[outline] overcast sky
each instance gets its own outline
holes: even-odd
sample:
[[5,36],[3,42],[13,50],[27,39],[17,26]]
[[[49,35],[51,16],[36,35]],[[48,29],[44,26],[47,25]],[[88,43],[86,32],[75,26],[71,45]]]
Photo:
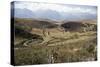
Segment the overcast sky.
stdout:
[[[42,3],[38,3],[34,2],[36,3],[32,2],[15,2],[15,8],[26,9],[28,9],[34,12],[39,10],[52,10],[57,12],[61,14],[61,13],[72,14],[84,14],[95,15],[96,17],[97,11],[97,7],[95,6],[86,6],[78,5],[74,5],[60,4],[56,4]],[[41,12],[42,11],[40,11],[40,12]]]

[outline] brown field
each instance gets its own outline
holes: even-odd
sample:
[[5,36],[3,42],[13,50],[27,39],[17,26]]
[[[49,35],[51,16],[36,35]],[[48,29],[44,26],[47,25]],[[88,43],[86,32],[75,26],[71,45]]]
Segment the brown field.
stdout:
[[[61,24],[57,25],[57,21],[55,24],[50,21],[45,21],[46,22],[50,24],[46,24],[47,26],[48,27],[42,27],[43,25],[45,26],[44,21],[44,19],[41,23],[44,24],[40,26],[37,25],[40,25],[36,23],[36,22],[40,23],[40,21],[35,20],[22,20],[18,19],[15,21],[17,30],[21,29],[26,31],[23,33],[16,33],[15,36],[14,52],[15,60],[15,64],[18,65],[36,64],[44,64],[57,63],[74,62],[89,61],[93,61],[97,60],[97,28],[96,30],[97,25],[96,21],[92,21],[92,22],[84,20],[80,21],[83,22],[78,24],[75,22],[75,23],[79,27],[71,27],[72,25],[72,23],[70,27],[61,27]],[[23,36],[27,31],[31,37],[26,37],[24,36],[29,36],[27,35]],[[20,35],[17,36],[17,34],[20,34]],[[36,37],[35,35],[39,35]],[[24,26],[26,27],[23,27]]]

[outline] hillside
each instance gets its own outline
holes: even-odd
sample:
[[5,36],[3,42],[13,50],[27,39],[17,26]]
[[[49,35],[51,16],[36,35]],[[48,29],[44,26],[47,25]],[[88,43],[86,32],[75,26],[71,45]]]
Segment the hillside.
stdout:
[[31,19],[17,19],[19,18],[15,19],[15,24],[21,26],[26,26],[27,27],[28,26],[32,28],[41,28],[39,29],[48,28],[53,28],[57,27],[57,25],[51,22],[55,22],[56,21],[44,20]]
[[[97,26],[96,22],[92,23],[90,23],[91,20],[85,23],[84,21],[72,21],[74,22],[70,21],[63,22],[65,23],[58,21],[60,22],[50,20],[32,19],[15,19],[14,26],[15,24],[15,35],[14,46],[15,60],[15,64],[17,65],[34,64],[39,64],[56,63],[72,62],[87,61],[96,61],[97,59]],[[56,22],[55,24],[53,23]],[[27,61],[26,59],[27,57]]]
[[76,31],[80,32],[91,31],[96,31],[97,30],[96,27],[97,29],[96,22],[92,23],[94,22],[86,21],[69,21],[67,22],[66,22],[60,25],[65,28],[65,31]]

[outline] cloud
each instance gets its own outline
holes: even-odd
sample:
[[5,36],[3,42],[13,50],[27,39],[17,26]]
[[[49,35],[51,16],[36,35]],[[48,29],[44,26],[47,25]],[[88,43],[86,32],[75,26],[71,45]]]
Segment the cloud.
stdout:
[[92,13],[90,14],[94,13],[93,14],[97,12],[93,11],[96,9],[86,6],[88,7],[84,6],[86,7],[82,6],[68,5],[52,4],[46,3],[38,3],[24,2],[15,2],[15,8],[21,8],[21,9],[25,8],[29,9],[33,11],[36,11],[41,9],[44,10],[42,9],[46,10],[49,9],[54,10],[58,12],[62,12],[71,13]]
[[[34,3],[30,2],[15,2],[15,8],[26,9],[30,10],[35,14],[39,16],[39,15],[46,16],[46,10],[47,12],[48,10],[47,14],[48,13],[47,17],[48,16],[52,15],[53,17],[55,16],[51,14],[53,14],[56,12],[57,14],[56,14],[57,16],[55,17],[59,16],[57,15],[58,13],[59,15],[60,16],[64,18],[65,17],[66,18],[67,17],[68,19],[69,15],[71,18],[71,16],[75,17],[76,16],[82,18],[80,17],[85,17],[89,15],[94,16],[96,17],[97,13],[97,9],[96,6],[87,6],[83,5],[85,6],[79,5],[74,5],[60,4],[45,3],[41,3],[35,2],[36,3],[32,2]],[[41,14],[36,14],[39,13]],[[45,15],[43,15],[44,13]],[[50,12],[51,10],[51,13]]]

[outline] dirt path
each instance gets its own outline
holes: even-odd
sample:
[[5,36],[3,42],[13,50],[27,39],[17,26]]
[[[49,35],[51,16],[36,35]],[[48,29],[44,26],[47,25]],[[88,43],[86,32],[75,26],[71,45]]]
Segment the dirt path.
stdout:
[[[93,33],[89,35],[83,34],[85,35],[80,35],[77,37],[71,36],[67,37],[69,36],[65,37],[54,36],[50,36],[46,37],[42,43],[38,43],[38,45],[52,46],[60,45],[64,45],[72,43],[76,43],[81,41],[85,41],[95,38],[94,34],[93,36],[94,33]],[[30,39],[26,41],[23,43],[23,46],[27,46],[26,47],[30,46],[30,45],[33,41],[33,39]],[[16,49],[18,49],[17,47]],[[77,50],[76,48],[75,50]],[[74,38],[73,39],[73,37],[74,37]],[[35,45],[35,44],[34,43],[34,45]]]

